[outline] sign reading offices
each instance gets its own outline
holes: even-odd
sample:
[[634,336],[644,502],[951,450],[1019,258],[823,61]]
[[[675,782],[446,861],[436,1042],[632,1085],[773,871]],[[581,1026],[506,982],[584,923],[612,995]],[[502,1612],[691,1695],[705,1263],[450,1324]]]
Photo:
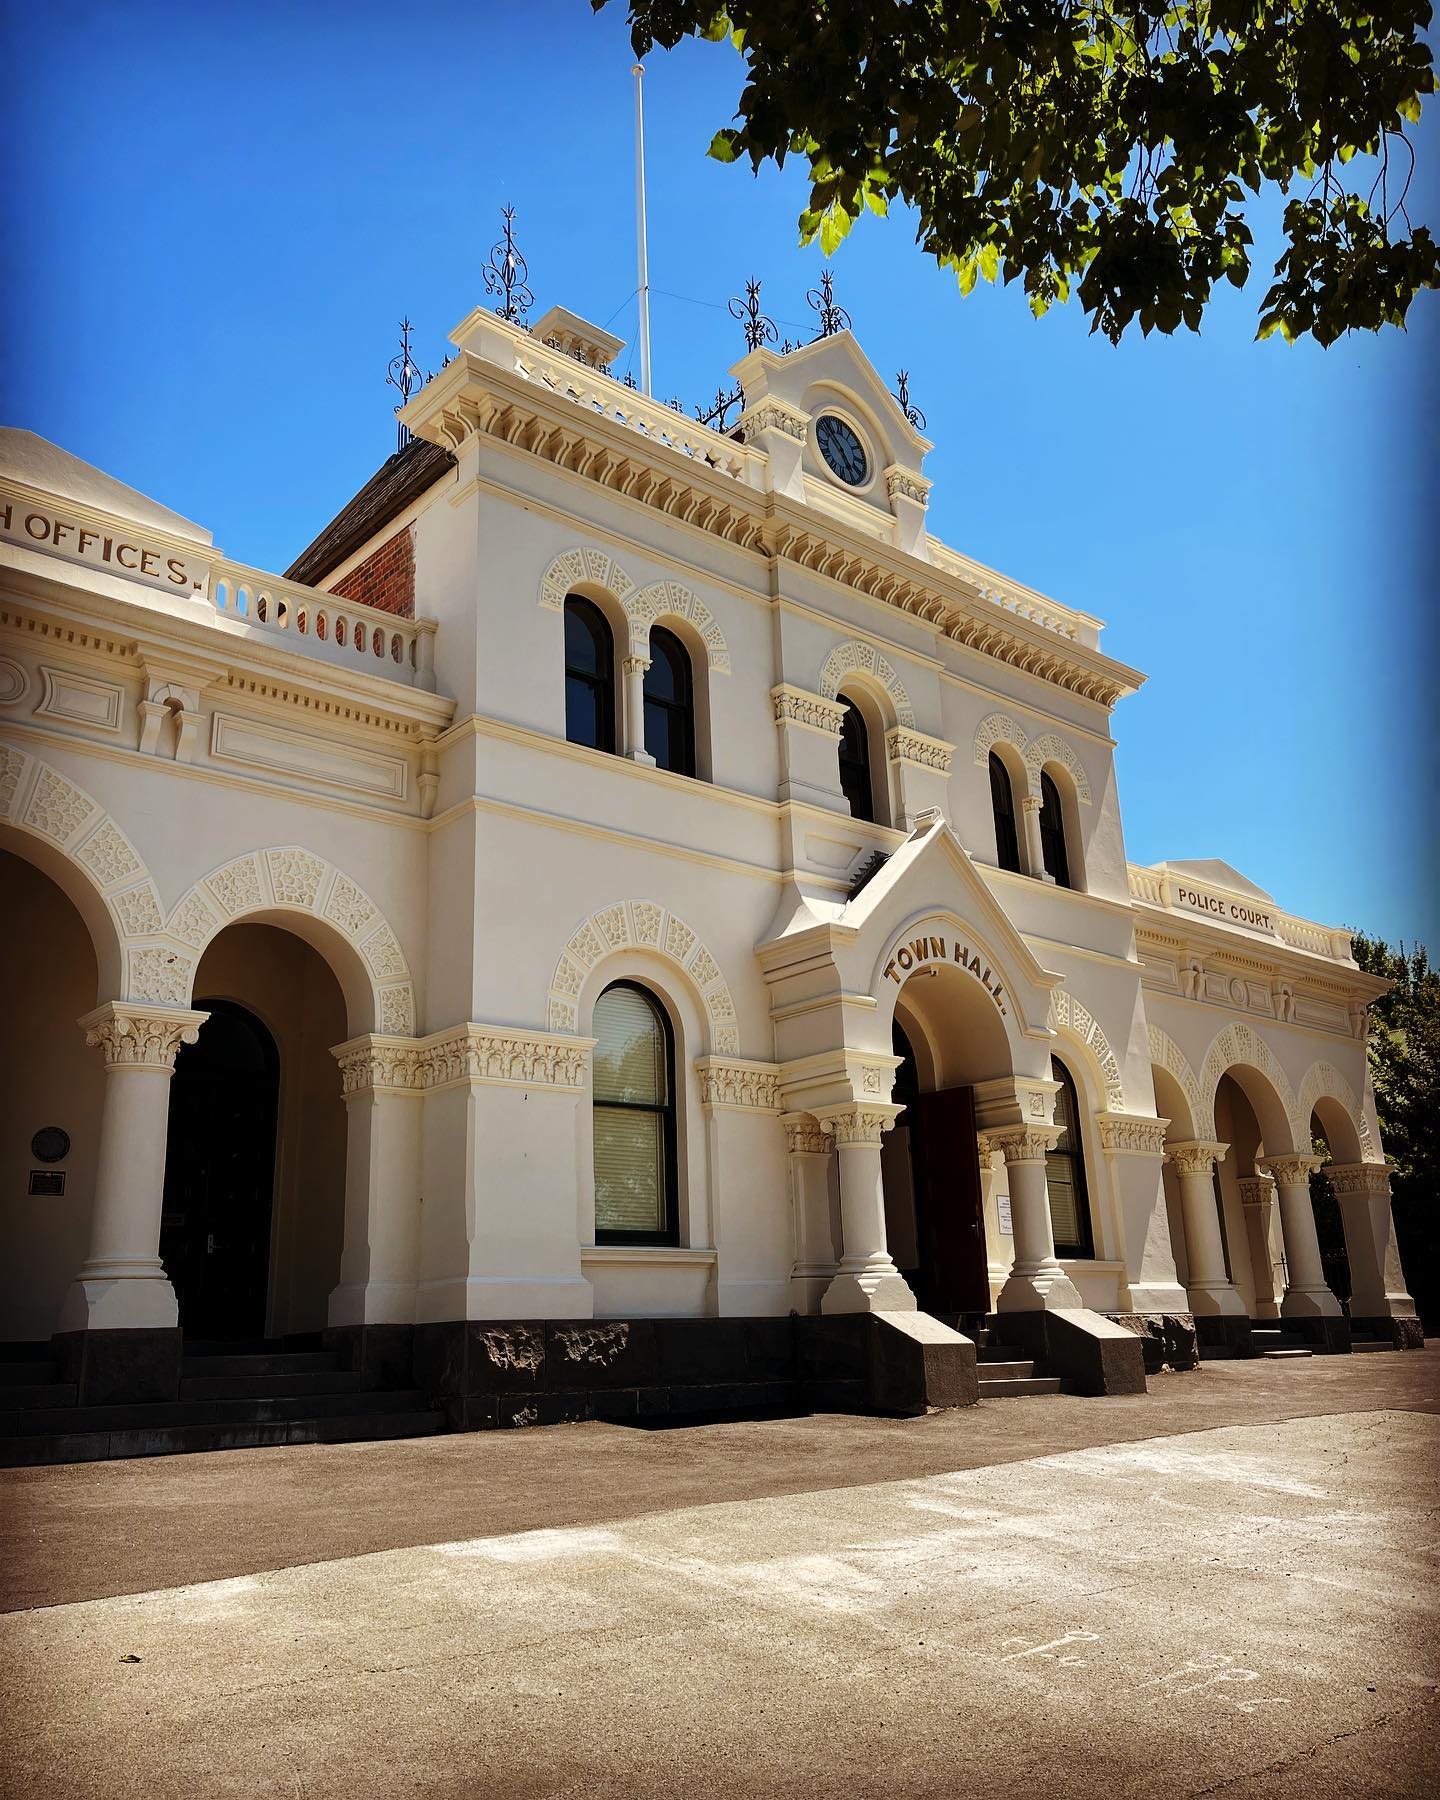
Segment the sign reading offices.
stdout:
[[945,962],[963,968],[979,981],[1002,1016],[1007,1016],[1003,986],[984,961],[959,938],[951,939],[944,936],[922,935],[899,946],[884,967],[883,976],[901,986],[907,975],[923,964]]
[[111,570],[128,577],[137,577],[171,589],[197,593],[204,590],[205,566],[145,544],[138,535],[123,528],[101,529],[81,525],[44,506],[29,505],[23,499],[0,496],[0,535],[12,542],[47,551],[70,561]]

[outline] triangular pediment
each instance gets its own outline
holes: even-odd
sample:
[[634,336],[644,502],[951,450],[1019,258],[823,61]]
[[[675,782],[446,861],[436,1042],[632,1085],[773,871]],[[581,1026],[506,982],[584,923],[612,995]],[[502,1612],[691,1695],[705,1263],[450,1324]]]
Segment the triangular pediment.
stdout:
[[1186,861],[1167,861],[1152,866],[1156,872],[1185,878],[1240,895],[1274,904],[1274,896],[1244,876],[1231,865],[1219,859],[1202,859]]
[[0,429],[0,474],[41,492],[176,536],[190,538],[207,545],[213,541],[211,532],[33,432],[24,429],[4,427]]

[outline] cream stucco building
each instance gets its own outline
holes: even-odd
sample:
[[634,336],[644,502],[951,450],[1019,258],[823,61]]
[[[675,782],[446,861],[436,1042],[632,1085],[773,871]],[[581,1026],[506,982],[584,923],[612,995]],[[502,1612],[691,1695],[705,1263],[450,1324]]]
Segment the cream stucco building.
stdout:
[[[686,1320],[692,1382],[732,1381],[741,1339],[822,1381],[883,1323],[931,1398],[966,1397],[967,1338],[982,1322],[1092,1386],[1130,1381],[1141,1349],[1184,1361],[1191,1338],[1244,1352],[1267,1320],[1339,1350],[1354,1329],[1401,1344],[1416,1332],[1391,1230],[1386,1167],[1366,1078],[1365,1011],[1380,985],[1355,967],[1346,933],[1292,916],[1224,863],[1127,864],[1113,759],[1112,710],[1143,678],[1102,648],[1100,623],[975,563],[928,532],[925,441],[846,331],[736,365],[744,411],[728,434],[695,424],[607,375],[618,342],[557,307],[531,331],[479,309],[453,332],[456,358],[405,407],[410,441],[282,578],[233,563],[198,526],[26,432],[6,433],[0,476],[0,826],[13,1058],[5,1083],[0,1337],[46,1341],[83,1398],[173,1397],[182,1337],[230,1343],[328,1331],[332,1354],[443,1402],[456,1424],[525,1415],[494,1394],[611,1389],[647,1341],[634,1392],[680,1381],[658,1322]],[[1308,1186],[1324,1139],[1350,1268],[1349,1320],[1326,1282]]]

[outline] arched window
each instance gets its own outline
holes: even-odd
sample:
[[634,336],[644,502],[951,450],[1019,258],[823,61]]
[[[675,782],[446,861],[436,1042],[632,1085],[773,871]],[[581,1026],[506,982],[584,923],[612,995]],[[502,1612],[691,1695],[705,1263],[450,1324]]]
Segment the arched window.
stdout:
[[1046,1157],[1047,1187],[1056,1252],[1060,1257],[1081,1258],[1093,1257],[1093,1241],[1085,1175],[1076,1085],[1068,1069],[1058,1059],[1052,1058],[1052,1078],[1061,1084],[1054,1098],[1054,1120],[1061,1128],[1061,1135]]
[[593,1018],[593,1122],[596,1243],[678,1245],[674,1052],[672,1028],[664,1009],[646,989],[627,981],[607,987],[596,1003]]
[[997,859],[1000,868],[1017,873],[1021,870],[1013,790],[1009,772],[1001,756],[992,750],[989,755],[989,770],[996,839]]
[[573,594],[566,599],[564,609],[566,702],[566,740],[614,754],[616,750],[613,635],[600,608],[582,597]]
[[839,767],[841,787],[853,817],[870,822],[875,820],[875,812],[868,729],[863,715],[855,702],[842,696],[843,717],[839,753]]
[[690,659],[678,636],[658,625],[650,633],[651,665],[644,678],[644,746],[660,768],[691,777],[696,773],[693,680]]
[[1039,824],[1044,868],[1059,887],[1072,886],[1066,847],[1064,821],[1060,796],[1054,781],[1047,773],[1042,772],[1040,778],[1042,802],[1039,817]]

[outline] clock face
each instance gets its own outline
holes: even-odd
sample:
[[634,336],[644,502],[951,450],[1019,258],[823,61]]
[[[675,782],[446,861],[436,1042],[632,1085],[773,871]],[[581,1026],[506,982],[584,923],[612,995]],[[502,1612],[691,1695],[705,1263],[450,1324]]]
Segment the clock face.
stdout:
[[868,464],[864,448],[855,432],[845,421],[834,415],[823,415],[816,423],[816,441],[826,464],[838,478],[849,485],[858,486],[864,483],[868,474]]

